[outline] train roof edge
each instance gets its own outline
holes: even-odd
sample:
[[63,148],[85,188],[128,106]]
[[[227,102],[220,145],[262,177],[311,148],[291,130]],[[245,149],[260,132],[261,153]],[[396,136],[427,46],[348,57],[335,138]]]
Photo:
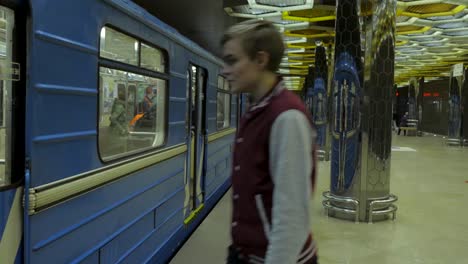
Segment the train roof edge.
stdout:
[[173,40],[177,42],[189,50],[201,55],[213,62],[221,65],[222,63],[221,59],[215,56],[190,39],[183,35],[174,28],[165,23],[149,12],[145,9],[138,5],[132,1],[126,0],[103,0],[106,2],[117,8],[155,30],[159,31],[161,33],[165,34]]

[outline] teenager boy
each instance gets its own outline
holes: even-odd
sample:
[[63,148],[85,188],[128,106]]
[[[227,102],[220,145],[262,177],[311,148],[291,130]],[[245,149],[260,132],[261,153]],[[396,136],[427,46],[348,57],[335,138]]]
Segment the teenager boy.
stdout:
[[232,170],[233,209],[231,233],[232,239],[227,263],[251,263],[288,264],[292,263],[313,264],[317,263],[317,249],[310,230],[310,201],[315,181],[315,143],[316,133],[312,125],[311,117],[305,106],[298,96],[286,89],[281,77],[276,74],[284,52],[283,38],[271,22],[260,20],[251,20],[233,26],[224,35],[222,39],[224,67],[223,73],[229,82],[233,93],[249,93],[253,101],[248,110],[242,118],[236,135]]

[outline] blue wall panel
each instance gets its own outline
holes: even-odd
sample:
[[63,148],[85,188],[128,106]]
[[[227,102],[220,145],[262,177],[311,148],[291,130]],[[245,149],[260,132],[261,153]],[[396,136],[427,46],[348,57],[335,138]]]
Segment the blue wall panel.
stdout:
[[[35,143],[35,150],[34,154],[40,157],[44,157],[41,159],[36,159],[41,162],[34,162],[33,165],[34,175],[40,175],[43,177],[33,177],[32,183],[36,186],[44,184],[70,176],[71,176],[100,167],[96,160],[97,159],[96,142],[93,137],[84,138],[70,141]],[[80,158],[76,158],[78,155]]]
[[[129,201],[90,222],[83,225],[79,228],[70,232],[70,227],[68,230],[64,230],[67,234],[54,241],[58,235],[62,235],[63,233],[58,233],[33,245],[33,255],[39,263],[45,262],[53,253],[57,260],[62,263],[69,262],[86,255],[89,249],[94,250],[103,246],[104,242],[108,242],[107,240],[121,232],[128,227],[129,223],[136,220],[141,214],[145,215],[152,212],[157,206],[156,202],[163,200],[163,197],[173,194],[183,189],[183,177],[180,176],[172,178],[157,187],[153,188]],[[176,191],[172,190],[177,187]],[[80,243],[75,242],[80,241]]]
[[110,242],[100,250],[100,259],[99,259],[101,263],[116,263],[126,252],[130,250],[134,244],[138,243],[140,239],[149,233],[153,231],[154,227],[154,214],[152,211],[132,226]]
[[183,207],[185,197],[185,193],[184,190],[181,190],[178,192],[163,203],[158,207],[156,208],[155,213],[155,219],[154,226],[157,227],[159,226],[166,221],[167,217],[174,213],[174,211],[177,211]]
[[230,177],[231,173],[231,169],[232,143],[235,135],[231,135],[220,139],[213,142],[209,143],[207,153],[208,160],[207,163],[207,176],[205,181],[206,193],[207,198],[214,193],[217,189],[223,183]]
[[168,241],[170,237],[176,233],[180,228],[183,228],[183,210],[178,210],[172,215],[163,223],[159,226],[151,233],[149,235],[145,241],[138,246],[128,257],[124,259],[121,263],[126,263],[130,264],[137,263],[143,263],[151,257],[153,252],[157,251],[162,245]]
[[81,264],[95,264],[99,263],[99,252],[97,251],[95,252],[83,260],[84,261],[78,262]]
[[[86,249],[102,246],[117,235],[127,224],[157,208],[163,201],[183,190],[184,178],[182,166],[185,157],[181,155],[168,161],[146,169],[133,176],[129,176],[118,181],[58,205],[31,217],[31,236],[34,256],[44,260],[52,252],[65,252],[69,255],[74,251],[76,257],[86,253]],[[70,261],[70,256],[60,255],[65,260]],[[76,245],[74,241],[85,241]]]

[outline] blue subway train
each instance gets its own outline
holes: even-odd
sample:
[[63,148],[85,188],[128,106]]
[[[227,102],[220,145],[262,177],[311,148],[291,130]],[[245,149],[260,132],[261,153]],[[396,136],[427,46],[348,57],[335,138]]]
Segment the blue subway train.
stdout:
[[86,0],[74,1],[52,0],[0,0],[0,94],[1,98],[0,161],[0,263],[166,263],[229,188],[232,144],[241,109],[240,98],[229,91],[228,83],[221,74],[222,62],[131,1],[125,0]]

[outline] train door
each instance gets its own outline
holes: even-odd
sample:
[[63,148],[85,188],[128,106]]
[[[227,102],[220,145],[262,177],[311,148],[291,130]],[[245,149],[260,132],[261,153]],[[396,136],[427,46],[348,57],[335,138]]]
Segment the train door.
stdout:
[[24,78],[26,42],[25,24],[27,19],[25,13],[26,3],[19,1],[6,1],[0,0],[0,263],[22,263],[22,208],[21,203],[24,174],[24,136],[24,126],[25,78]]
[[204,199],[204,181],[206,142],[207,144],[206,131],[206,86],[207,74],[206,70],[198,66],[190,65],[188,76],[188,107],[187,111],[188,121],[187,134],[188,132],[188,155],[186,167],[188,168],[186,178],[186,195],[185,206],[186,218],[185,223],[188,224],[203,207]]

